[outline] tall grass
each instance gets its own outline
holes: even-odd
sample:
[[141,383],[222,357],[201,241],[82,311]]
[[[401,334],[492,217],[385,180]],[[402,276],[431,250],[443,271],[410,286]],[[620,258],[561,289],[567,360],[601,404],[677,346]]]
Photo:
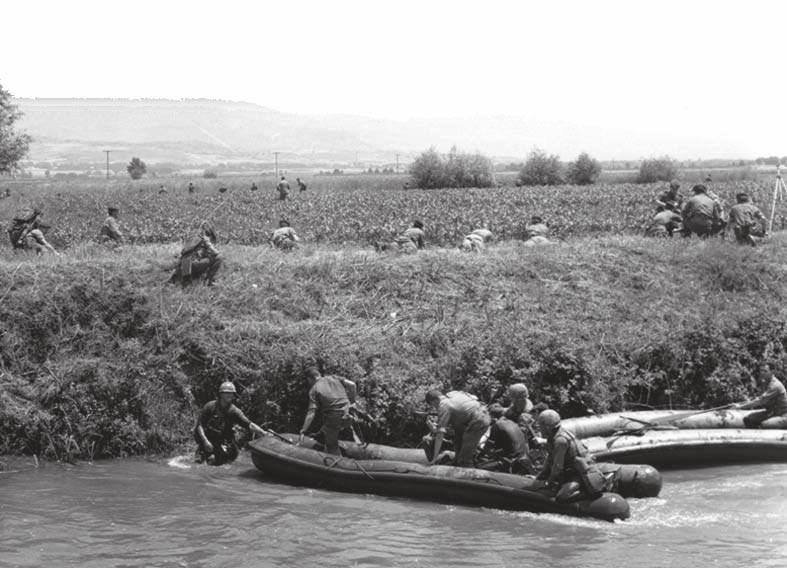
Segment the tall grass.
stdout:
[[751,369],[765,355],[785,371],[787,339],[783,279],[787,258],[783,240],[755,250],[717,241],[654,241],[631,236],[575,240],[545,248],[529,248],[515,242],[499,244],[480,255],[465,255],[454,249],[435,249],[404,256],[377,255],[361,248],[309,246],[290,255],[259,247],[224,246],[225,264],[217,287],[183,290],[163,284],[177,245],[135,246],[113,254],[95,246],[76,247],[69,256],[36,258],[4,255],[0,267],[0,453],[31,453],[57,459],[88,458],[167,450],[188,439],[196,408],[214,396],[220,381],[233,380],[241,391],[239,402],[253,420],[283,430],[298,428],[306,408],[303,367],[312,363],[356,381],[367,409],[381,420],[367,435],[379,442],[411,443],[422,433],[423,421],[416,415],[427,387],[464,388],[492,401],[513,381],[527,381],[536,400],[543,400],[566,415],[617,410],[634,404],[654,407],[716,405],[751,394]]

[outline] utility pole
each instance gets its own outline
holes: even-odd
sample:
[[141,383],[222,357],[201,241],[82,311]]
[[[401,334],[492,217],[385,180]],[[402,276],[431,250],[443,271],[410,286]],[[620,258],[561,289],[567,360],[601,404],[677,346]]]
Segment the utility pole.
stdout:
[[110,154],[111,150],[103,150],[106,154],[106,178],[109,179],[109,170]]
[[278,157],[279,153],[277,150],[275,153],[274,151],[275,161],[275,177],[277,181],[279,177],[278,172]]

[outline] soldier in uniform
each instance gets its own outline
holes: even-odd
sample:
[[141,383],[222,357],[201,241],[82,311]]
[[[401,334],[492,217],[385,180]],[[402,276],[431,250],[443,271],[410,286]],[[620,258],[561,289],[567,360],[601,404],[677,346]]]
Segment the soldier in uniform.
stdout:
[[209,224],[203,223],[198,237],[186,244],[181,251],[179,261],[170,278],[169,283],[180,283],[184,288],[196,280],[203,279],[208,286],[213,286],[216,274],[222,263],[219,252],[215,246],[217,237],[215,232]]

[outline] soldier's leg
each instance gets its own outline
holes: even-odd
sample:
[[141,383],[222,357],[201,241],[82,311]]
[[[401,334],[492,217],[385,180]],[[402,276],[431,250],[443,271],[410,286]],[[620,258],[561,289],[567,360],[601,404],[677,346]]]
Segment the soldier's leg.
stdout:
[[758,428],[762,422],[766,420],[770,415],[769,411],[765,410],[759,410],[761,411],[754,412],[744,417],[743,421],[747,428]]

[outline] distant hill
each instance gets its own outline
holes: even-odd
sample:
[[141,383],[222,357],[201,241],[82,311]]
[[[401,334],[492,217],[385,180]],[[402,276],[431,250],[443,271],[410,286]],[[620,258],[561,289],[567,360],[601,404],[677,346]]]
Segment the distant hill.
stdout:
[[646,132],[632,125],[630,129],[612,129],[602,125],[578,125],[560,121],[498,116],[483,116],[452,119],[424,119],[390,120],[344,115],[311,116],[283,113],[251,103],[199,99],[177,100],[153,99],[25,99],[14,99],[25,114],[19,125],[35,138],[30,157],[33,161],[61,161],[101,164],[104,159],[103,149],[113,149],[112,160],[127,161],[133,154],[150,163],[171,162],[182,164],[228,163],[245,161],[259,163],[272,162],[273,151],[280,152],[280,161],[313,164],[338,162],[376,164],[393,163],[398,153],[403,163],[432,145],[445,152],[453,145],[464,151],[478,151],[502,161],[521,161],[535,145],[570,161],[583,150],[600,159],[629,159],[666,153],[675,157],[696,155],[694,147],[704,148],[706,156],[725,154],[724,140],[709,140],[702,134],[676,137],[670,132]]

